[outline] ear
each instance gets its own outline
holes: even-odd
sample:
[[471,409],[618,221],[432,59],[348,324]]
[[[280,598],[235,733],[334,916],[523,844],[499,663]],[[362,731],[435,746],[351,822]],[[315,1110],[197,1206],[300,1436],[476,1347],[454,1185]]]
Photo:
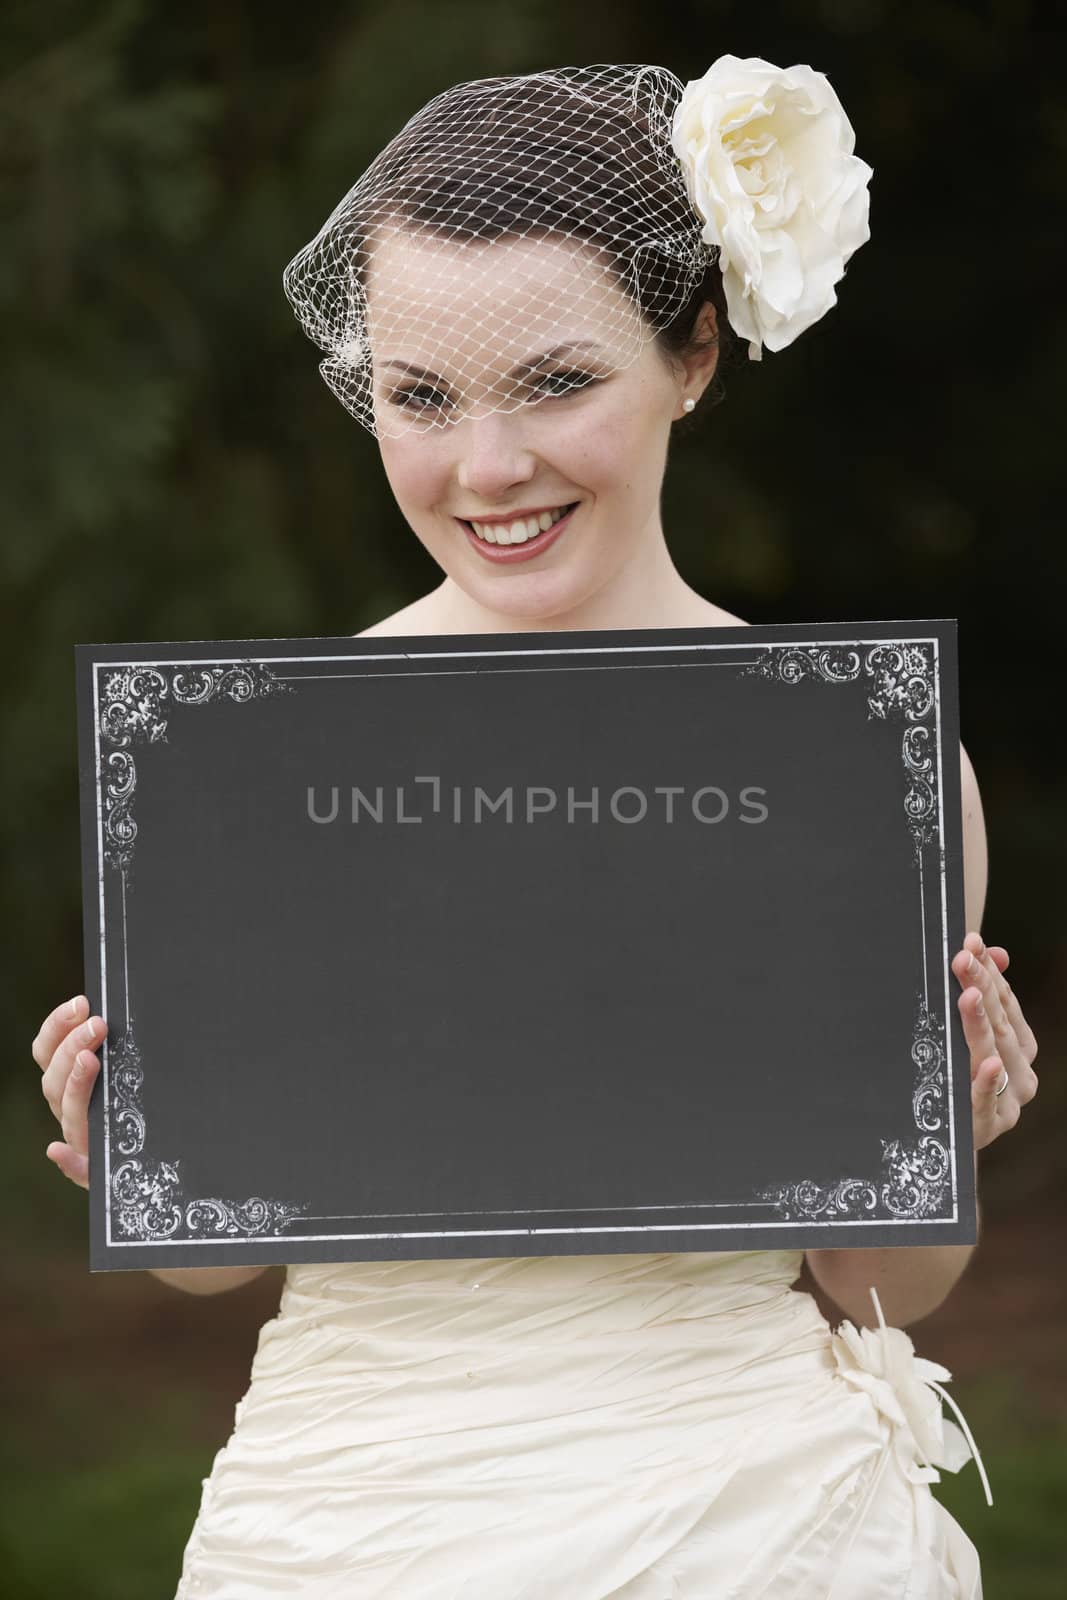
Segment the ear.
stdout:
[[699,342],[709,346],[686,360],[687,378],[687,393],[693,394],[697,399],[713,378],[718,362],[718,323],[716,307],[709,301],[705,301],[697,318],[693,335]]

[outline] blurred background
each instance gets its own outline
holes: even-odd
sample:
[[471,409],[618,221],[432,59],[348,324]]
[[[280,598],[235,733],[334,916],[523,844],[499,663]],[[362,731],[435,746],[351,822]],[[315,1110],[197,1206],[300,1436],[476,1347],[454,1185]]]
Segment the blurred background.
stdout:
[[893,6],[885,0],[676,0],[670,7],[627,0],[304,0],[298,8],[216,0],[7,0],[0,23],[3,362],[2,547],[4,954],[0,972],[9,1043],[2,1066],[0,1359],[7,1391],[0,1459],[0,1571],[12,1600],[171,1600],[204,1478],[231,1429],[261,1324],[276,1311],[282,1268],[230,1294],[194,1299],[140,1272],[89,1274],[86,1196],[44,1158],[57,1131],[28,1048],[47,1010],[83,988],[73,643],[77,642],[350,634],[434,586],[438,574],[393,505],[374,442],[329,394],[281,291],[280,272],[388,138],[430,97],[462,79],[590,62],[656,62],[693,79],[723,52],[809,64],[831,76],[857,131],[857,152],[873,165],[872,238],[851,263],[834,312],[789,350],[725,373],[725,398],[675,435],[662,508],[670,544],[683,575],[709,598],[753,622],[958,617],[962,732],[983,792],[991,862],[983,935],[1011,951],[1010,975],[1040,1042],[1041,1092],[1018,1126],[980,1156],[984,1235],[964,1278],[942,1309],[909,1330],[919,1353],[948,1366],[992,1480],[995,1508],[987,1509],[973,1463],[935,1489],[980,1548],[989,1600],[1061,1596],[1067,1559],[1067,1314],[1064,1279],[1065,769],[1063,750],[1063,407],[1067,328],[1062,239],[1067,163],[1058,9],[1009,0]]

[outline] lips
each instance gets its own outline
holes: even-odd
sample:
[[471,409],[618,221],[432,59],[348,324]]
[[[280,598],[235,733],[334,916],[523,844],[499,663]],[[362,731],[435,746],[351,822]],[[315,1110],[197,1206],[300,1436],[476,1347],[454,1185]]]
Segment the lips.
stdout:
[[470,543],[484,559],[501,564],[511,564],[532,559],[547,550],[570,524],[580,503],[572,506],[570,511],[550,527],[524,543],[517,545],[493,545],[480,538],[469,524],[461,519],[457,519],[463,528]]

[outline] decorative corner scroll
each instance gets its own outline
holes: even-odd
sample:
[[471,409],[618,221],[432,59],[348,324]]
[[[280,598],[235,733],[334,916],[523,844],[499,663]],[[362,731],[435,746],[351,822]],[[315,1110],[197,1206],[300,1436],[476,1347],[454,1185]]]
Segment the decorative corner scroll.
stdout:
[[774,645],[763,647],[759,659],[740,669],[740,676],[757,676],[793,684],[807,679],[838,683],[867,680],[869,716],[888,722],[905,722],[900,748],[906,780],[903,806],[916,853],[937,836],[938,782],[933,754],[934,736],[929,721],[936,707],[933,647],[929,643],[885,642],[864,650],[842,646],[802,646]]
[[212,1197],[183,1200],[179,1160],[151,1162],[142,1159],[146,1135],[146,1123],[141,1097],[143,1078],[140,1054],[131,1024],[117,1043],[110,1062],[112,1095],[109,1114],[112,1149],[127,1158],[113,1168],[110,1185],[120,1233],[128,1239],[147,1241],[181,1238],[249,1237],[279,1230],[308,1210],[307,1205],[289,1205],[256,1197],[239,1202]]
[[917,1070],[912,1095],[912,1111],[918,1137],[913,1140],[882,1140],[881,1177],[875,1181],[847,1176],[824,1186],[810,1179],[762,1190],[758,1198],[771,1203],[784,1221],[834,1221],[888,1219],[922,1220],[942,1215],[949,1197],[950,1150],[937,1135],[947,1128],[949,1111],[944,1052],[939,1040],[941,1025],[919,993],[911,1056]]
[[275,677],[268,667],[250,661],[198,667],[180,666],[163,670],[156,666],[130,666],[104,673],[99,718],[101,745],[100,784],[103,800],[104,860],[130,878],[137,827],[131,812],[137,777],[132,746],[166,742],[167,716],[170,705],[201,705],[224,697],[237,702],[294,692],[293,686]]

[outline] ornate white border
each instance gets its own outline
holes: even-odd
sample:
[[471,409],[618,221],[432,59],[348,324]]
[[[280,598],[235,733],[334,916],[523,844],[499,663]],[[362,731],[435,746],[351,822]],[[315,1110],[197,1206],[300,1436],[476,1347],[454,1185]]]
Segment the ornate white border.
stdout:
[[[943,1137],[952,1124],[944,1059],[944,1020],[931,1009],[926,977],[924,920],[924,989],[918,996],[911,1056],[917,1070],[911,1101],[918,1139],[882,1141],[882,1170],[879,1178],[842,1177],[829,1186],[807,1179],[761,1190],[759,1197],[773,1202],[782,1220],[924,1219],[941,1215],[950,1196],[951,1152]],[[924,901],[924,849],[938,840],[941,813],[939,776],[930,748],[936,749],[936,662],[929,644],[886,642],[862,652],[842,646],[772,646],[745,673],[791,684],[812,680],[838,684],[864,679],[870,716],[902,724],[901,752],[906,778],[904,816],[912,836],[921,897]]]
[[[178,1159],[149,1161],[143,1156],[147,1132],[142,1100],[143,1076],[128,982],[124,984],[125,1022],[113,1050],[109,1074],[108,1147],[126,1158],[109,1171],[109,1190],[119,1233],[137,1242],[254,1236],[278,1232],[309,1208],[255,1197],[240,1202],[214,1197],[183,1199]],[[166,742],[167,706],[199,706],[224,697],[238,704],[257,698],[293,692],[293,686],[276,678],[263,664],[244,663],[182,667],[164,672],[155,666],[133,666],[105,673],[98,713],[98,781],[103,830],[103,860],[121,879],[124,970],[126,974],[126,900],[131,884],[137,827],[132,810],[137,778],[133,746]]]
[[[690,641],[665,645],[550,647],[490,650],[418,651],[419,658],[444,661],[441,672],[484,670],[461,665],[466,658],[707,654],[697,665],[719,666],[781,682],[867,683],[869,715],[901,723],[901,756],[905,772],[904,819],[913,841],[923,933],[923,989],[918,995],[912,1050],[916,1072],[911,1099],[917,1139],[884,1141],[879,1177],[844,1176],[827,1186],[808,1179],[773,1186],[746,1200],[657,1206],[659,1212],[757,1209],[773,1215],[764,1220],[604,1224],[588,1228],[552,1224],[506,1228],[351,1230],[287,1235],[302,1242],[552,1234],[787,1228],[816,1221],[866,1223],[930,1220],[957,1221],[958,1207],[951,1111],[952,1046],[944,1021],[948,1003],[947,978],[942,1013],[930,1001],[927,960],[925,856],[932,851],[939,867],[942,956],[947,954],[942,795],[937,745],[938,639],[934,639],[775,643]],[[380,673],[386,662],[412,660],[410,651],[244,659],[222,662],[93,663],[98,763],[97,811],[101,894],[101,967],[106,995],[103,882],[105,867],[121,876],[125,963],[125,896],[132,880],[136,769],[131,747],[166,739],[167,706],[196,706],[224,697],[236,702],[293,691],[293,680],[365,676],[364,663]],[[147,1163],[142,1157],[147,1133],[140,1095],[143,1073],[129,1008],[126,1025],[112,1051],[106,1134],[110,1191],[124,1240],[108,1239],[108,1244],[271,1238],[297,1221],[345,1221],[307,1215],[309,1206],[264,1200],[182,1199],[178,1160]],[[747,661],[715,660],[709,651],[747,654]],[[110,1146],[127,1158],[111,1173]],[[303,672],[278,673],[286,665],[303,667]]]

